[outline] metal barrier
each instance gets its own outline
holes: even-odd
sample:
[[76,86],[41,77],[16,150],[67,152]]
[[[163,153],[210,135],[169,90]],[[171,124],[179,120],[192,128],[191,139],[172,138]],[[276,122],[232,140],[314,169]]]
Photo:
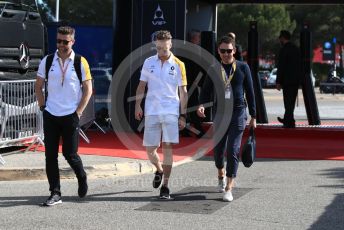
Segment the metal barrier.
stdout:
[[[20,81],[1,81],[0,84],[0,148],[6,147],[23,145],[32,143],[31,144],[30,148],[33,144],[38,142],[43,144],[41,137],[43,136],[43,122],[42,115],[38,107],[35,95],[35,80],[22,80]],[[0,163],[4,163],[4,162],[0,154]]]
[[[84,130],[86,130],[93,124],[104,133],[106,133],[101,127],[95,120],[95,96],[93,93],[89,101],[80,118],[79,124],[81,128],[79,129],[79,133],[82,138],[88,143],[90,143],[90,141],[86,134],[85,134]],[[93,86],[94,88],[94,83]]]
[[[20,81],[0,81],[0,148],[12,146],[22,146],[26,144],[30,144],[26,150],[31,149],[32,146],[37,143],[44,145],[42,140],[44,135],[43,132],[43,116],[39,109],[35,94],[35,80],[22,80]],[[104,133],[106,132],[95,122],[94,101],[94,96],[93,94],[83,114],[80,119],[80,126],[87,128],[92,124],[94,124]],[[79,133],[84,140],[88,143],[91,143],[82,129],[81,128]],[[0,153],[0,164],[6,163]]]

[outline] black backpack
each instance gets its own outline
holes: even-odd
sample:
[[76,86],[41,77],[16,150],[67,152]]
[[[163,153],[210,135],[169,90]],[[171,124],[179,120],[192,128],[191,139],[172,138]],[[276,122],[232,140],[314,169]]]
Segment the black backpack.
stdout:
[[[49,54],[46,59],[45,68],[45,101],[47,100],[48,92],[47,88],[48,78],[48,74],[52,65],[53,60],[54,56],[54,54]],[[77,54],[75,54],[74,63],[74,68],[76,72],[78,78],[81,86],[82,86],[82,81],[81,64],[81,55]]]

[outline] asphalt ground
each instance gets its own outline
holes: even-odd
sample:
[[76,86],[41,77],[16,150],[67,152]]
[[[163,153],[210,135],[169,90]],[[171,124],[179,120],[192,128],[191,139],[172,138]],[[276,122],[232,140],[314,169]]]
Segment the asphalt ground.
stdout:
[[266,159],[257,161],[249,168],[245,168],[240,164],[236,186],[233,191],[234,201],[229,203],[221,200],[222,194],[216,192],[215,187],[217,183],[215,166],[211,158],[203,158],[196,161],[178,166],[173,169],[170,185],[173,200],[161,201],[157,199],[160,190],[153,189],[151,184],[153,177],[152,173],[134,176],[97,178],[89,179],[89,194],[83,199],[77,198],[77,179],[68,179],[62,180],[62,197],[63,203],[52,207],[41,207],[40,204],[49,196],[47,180],[0,181],[0,214],[1,218],[0,229],[294,229],[343,229],[344,223],[344,167],[342,161],[302,161]]

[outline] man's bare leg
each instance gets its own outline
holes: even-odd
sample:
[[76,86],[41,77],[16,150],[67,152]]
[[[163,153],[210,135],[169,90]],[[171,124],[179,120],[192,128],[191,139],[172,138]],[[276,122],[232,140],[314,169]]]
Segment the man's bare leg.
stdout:
[[168,185],[169,178],[172,170],[173,159],[172,150],[172,145],[169,143],[162,143],[162,149],[164,156],[164,162],[162,166],[164,175],[163,185]]
[[160,173],[164,172],[163,171],[162,165],[160,161],[159,154],[158,156],[157,151],[158,147],[146,147],[146,151],[149,159],[151,163],[155,166],[157,171]]

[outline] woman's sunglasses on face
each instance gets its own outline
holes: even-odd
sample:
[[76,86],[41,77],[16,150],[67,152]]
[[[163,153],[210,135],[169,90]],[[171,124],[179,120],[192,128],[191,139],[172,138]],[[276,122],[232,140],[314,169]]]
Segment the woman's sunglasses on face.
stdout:
[[67,40],[57,39],[57,42],[58,44],[63,43],[61,44],[66,45],[72,40],[69,41]]
[[232,53],[233,49],[220,49],[220,53],[223,54],[227,53],[230,54]]

